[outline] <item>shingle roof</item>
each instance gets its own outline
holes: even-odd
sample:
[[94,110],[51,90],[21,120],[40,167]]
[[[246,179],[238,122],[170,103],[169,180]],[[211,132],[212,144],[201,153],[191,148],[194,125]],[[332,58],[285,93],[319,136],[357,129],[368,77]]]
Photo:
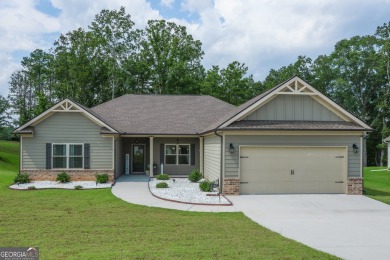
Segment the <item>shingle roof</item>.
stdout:
[[361,126],[351,122],[337,121],[287,121],[265,120],[243,120],[234,122],[227,127],[222,128],[228,130],[308,130],[308,131],[312,130],[316,131],[321,130],[329,130],[352,131],[362,131],[367,130]]
[[190,135],[199,133],[214,122],[228,113],[235,108],[235,106],[210,96],[180,95],[132,95],[128,94],[117,98],[97,106],[90,109],[88,109],[106,122],[120,133],[135,134],[186,134]]

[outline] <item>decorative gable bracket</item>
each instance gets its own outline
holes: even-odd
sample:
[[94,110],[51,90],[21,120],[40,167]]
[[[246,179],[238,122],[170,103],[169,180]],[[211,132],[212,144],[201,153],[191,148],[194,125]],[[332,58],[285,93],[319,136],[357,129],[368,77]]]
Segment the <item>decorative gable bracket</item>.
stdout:
[[283,95],[316,95],[318,94],[314,92],[304,84],[300,81],[296,80],[286,85],[285,88],[280,89],[279,91],[274,94]]
[[79,108],[75,106],[72,102],[66,100],[62,102],[55,107],[54,107],[52,111],[57,112],[82,112]]

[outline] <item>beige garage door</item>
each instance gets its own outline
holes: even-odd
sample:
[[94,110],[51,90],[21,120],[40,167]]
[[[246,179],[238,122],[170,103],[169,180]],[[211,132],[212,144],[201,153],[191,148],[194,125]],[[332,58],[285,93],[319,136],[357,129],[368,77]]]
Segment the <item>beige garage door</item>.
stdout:
[[346,148],[340,147],[240,147],[240,194],[290,194],[309,193],[345,193],[346,177]]

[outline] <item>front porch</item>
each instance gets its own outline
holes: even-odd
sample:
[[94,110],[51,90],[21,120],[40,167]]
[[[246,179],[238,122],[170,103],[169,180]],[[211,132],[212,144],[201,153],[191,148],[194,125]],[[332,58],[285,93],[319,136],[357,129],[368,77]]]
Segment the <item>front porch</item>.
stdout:
[[202,171],[203,167],[203,141],[203,137],[185,136],[171,136],[167,137],[163,136],[127,136],[123,135],[115,139],[114,160],[115,158],[115,178],[124,175],[141,175],[150,177],[162,173],[168,174],[174,176],[187,175],[193,170],[198,169]]

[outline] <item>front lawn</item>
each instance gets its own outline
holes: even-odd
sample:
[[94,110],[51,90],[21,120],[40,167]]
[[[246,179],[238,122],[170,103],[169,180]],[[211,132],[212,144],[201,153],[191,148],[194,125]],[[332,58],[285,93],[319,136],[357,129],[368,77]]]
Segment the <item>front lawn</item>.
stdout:
[[292,240],[285,238],[258,225],[240,213],[205,213],[187,212],[139,206],[123,202],[112,195],[110,190],[49,190],[17,191],[8,189],[17,170],[18,160],[18,144],[0,141],[0,246],[34,246],[40,248],[41,259],[169,259],[173,258],[188,259],[334,259],[335,257],[308,247]]
[[390,171],[388,171],[383,167],[366,167],[364,170],[364,194],[372,198],[383,202],[390,205]]

